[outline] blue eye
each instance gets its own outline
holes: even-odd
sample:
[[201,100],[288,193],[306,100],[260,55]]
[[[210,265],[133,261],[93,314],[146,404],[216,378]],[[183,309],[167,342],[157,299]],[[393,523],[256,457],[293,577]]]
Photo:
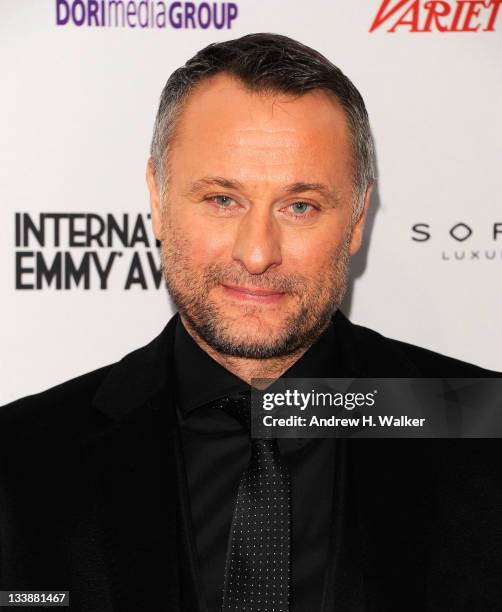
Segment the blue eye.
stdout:
[[291,205],[294,213],[299,214],[303,214],[308,211],[311,206],[311,205],[305,202],[297,202]]
[[223,207],[228,207],[233,201],[233,199],[227,196],[214,196],[212,199],[218,204],[222,206]]

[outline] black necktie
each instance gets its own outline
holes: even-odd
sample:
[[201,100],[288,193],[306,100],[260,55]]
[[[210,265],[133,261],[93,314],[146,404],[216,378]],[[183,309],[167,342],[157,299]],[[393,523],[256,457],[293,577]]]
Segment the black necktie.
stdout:
[[[242,612],[288,612],[290,591],[291,504],[291,488],[289,470],[281,459],[276,439],[251,439],[251,455],[249,463],[242,475],[238,490],[228,543],[224,581],[222,610],[226,612],[230,610]],[[248,393],[235,397],[226,397],[214,403],[234,417],[250,432],[250,398]]]

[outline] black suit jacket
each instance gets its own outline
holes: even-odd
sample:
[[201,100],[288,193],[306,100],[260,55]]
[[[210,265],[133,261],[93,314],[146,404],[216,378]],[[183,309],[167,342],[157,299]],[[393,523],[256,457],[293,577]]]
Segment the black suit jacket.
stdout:
[[[89,373],[41,393],[18,400],[0,409],[0,588],[5,589],[70,589],[71,609],[80,612],[118,612],[203,611],[180,443],[173,405],[173,318],[156,339],[113,364]],[[331,554],[323,600],[323,612],[454,611],[485,612],[502,609],[502,485],[501,446],[498,440],[353,439],[336,441],[335,506],[332,519]],[[493,373],[384,336],[351,323],[338,311],[334,318],[342,354],[343,376],[400,377],[479,377]]]

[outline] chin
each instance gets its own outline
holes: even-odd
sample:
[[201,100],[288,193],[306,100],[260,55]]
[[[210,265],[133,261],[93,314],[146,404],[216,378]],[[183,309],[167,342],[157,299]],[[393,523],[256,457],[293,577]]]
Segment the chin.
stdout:
[[274,338],[279,336],[284,327],[284,315],[280,316],[267,316],[263,313],[257,312],[244,312],[237,317],[228,318],[227,320],[222,320],[222,328],[226,330],[226,335],[232,335],[238,341],[254,343],[262,341],[269,344]]

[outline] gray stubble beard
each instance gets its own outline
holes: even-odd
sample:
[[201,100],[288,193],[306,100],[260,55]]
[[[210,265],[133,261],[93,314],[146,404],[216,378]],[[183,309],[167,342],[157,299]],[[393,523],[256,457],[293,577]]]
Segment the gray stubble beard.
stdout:
[[[335,253],[322,281],[314,285],[297,274],[284,276],[273,273],[256,275],[250,275],[244,270],[235,270],[235,265],[210,264],[201,275],[195,276],[186,257],[186,241],[179,237],[168,223],[164,226],[164,239],[161,246],[161,257],[163,273],[170,294],[175,304],[195,333],[217,352],[227,356],[256,359],[267,359],[284,357],[311,345],[328,325],[332,316],[341,303],[346,292],[348,279],[350,232]],[[268,343],[235,338],[230,329],[231,325],[225,321],[219,307],[208,299],[209,291],[223,282],[272,289],[296,295],[300,303],[298,311],[290,314],[281,325],[282,331]],[[252,316],[260,306],[243,306],[243,325],[246,316]]]

